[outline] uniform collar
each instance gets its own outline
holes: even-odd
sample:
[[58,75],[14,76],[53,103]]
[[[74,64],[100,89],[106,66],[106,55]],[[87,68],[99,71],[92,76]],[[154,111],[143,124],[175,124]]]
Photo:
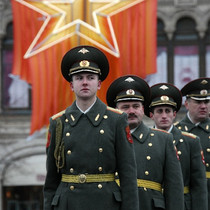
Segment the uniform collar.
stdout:
[[[107,107],[101,100],[97,98],[96,102],[94,104],[86,114],[85,112],[85,114],[92,124],[95,126],[99,125],[101,121],[103,118],[104,114],[106,111],[106,107]],[[84,115],[78,108],[76,104],[76,102],[74,102],[71,106],[66,109],[66,113],[65,114],[68,121],[71,125],[71,126],[75,126],[79,120],[82,115]]]
[[133,137],[136,137],[134,138],[142,143],[146,141],[144,140],[146,140],[149,133],[149,129],[150,130],[142,121],[140,124],[132,134]]
[[84,111],[81,110],[77,103],[77,102],[76,100],[76,105],[79,110],[83,113],[86,114],[92,107],[95,103],[96,102],[96,98],[94,102],[88,109],[87,109]]
[[210,132],[210,119],[208,118],[201,122],[197,125],[193,124],[190,120],[188,116],[186,114],[186,118],[185,116],[184,120],[186,123],[186,125],[184,127],[185,131],[189,132],[195,127],[199,127],[203,130],[207,132]]

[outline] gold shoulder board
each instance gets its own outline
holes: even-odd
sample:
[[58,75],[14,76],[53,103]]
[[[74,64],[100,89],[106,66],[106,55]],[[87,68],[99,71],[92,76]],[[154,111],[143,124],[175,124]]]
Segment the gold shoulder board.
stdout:
[[182,131],[182,133],[184,136],[188,136],[194,139],[196,139],[197,136],[191,133],[186,132]]
[[124,112],[118,109],[115,109],[111,107],[107,106],[107,110],[109,110],[116,113],[121,114]]
[[175,126],[179,124],[179,121],[178,121],[174,123],[174,127]]
[[62,111],[52,116],[53,121],[54,120],[59,117],[65,113],[65,110]]
[[153,130],[160,131],[165,133],[169,133],[166,131],[161,129],[153,128],[151,129]]

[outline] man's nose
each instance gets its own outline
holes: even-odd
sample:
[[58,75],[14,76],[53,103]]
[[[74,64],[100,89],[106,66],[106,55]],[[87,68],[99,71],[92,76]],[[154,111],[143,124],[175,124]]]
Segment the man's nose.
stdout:
[[162,117],[166,117],[167,115],[167,114],[164,110],[162,113]]
[[132,107],[129,107],[128,112],[130,113],[134,113],[135,111],[136,110]]
[[84,77],[82,82],[84,83],[82,84],[87,84],[87,80],[88,82],[87,78]]

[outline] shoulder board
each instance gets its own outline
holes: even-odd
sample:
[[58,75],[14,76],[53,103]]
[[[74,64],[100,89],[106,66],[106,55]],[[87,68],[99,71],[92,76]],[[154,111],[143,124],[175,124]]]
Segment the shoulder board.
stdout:
[[52,116],[51,118],[54,120],[59,117],[63,115],[65,112],[65,110],[62,111]]
[[116,113],[121,114],[124,112],[118,109],[115,109],[111,107],[107,106],[107,110],[109,110]]
[[182,133],[184,136],[188,136],[194,139],[196,139],[197,136],[191,133],[182,131]]
[[179,124],[179,121],[178,121],[174,123],[174,127],[175,126]]
[[160,129],[154,128],[150,128],[153,130],[160,131],[165,133],[169,133],[167,131]]

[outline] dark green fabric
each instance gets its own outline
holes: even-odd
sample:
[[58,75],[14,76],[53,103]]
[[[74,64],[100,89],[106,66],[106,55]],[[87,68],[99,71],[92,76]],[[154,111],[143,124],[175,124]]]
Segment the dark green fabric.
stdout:
[[[208,152],[210,147],[210,119],[208,118],[202,122],[198,125],[197,126],[190,121],[187,115],[177,124],[176,123],[176,127],[180,130],[192,133],[196,135],[200,138],[200,142],[202,147],[206,165],[206,171],[210,172],[210,152]],[[207,180],[208,198],[208,205],[210,209],[210,179]]]
[[[84,114],[79,111],[75,103],[66,109],[65,113],[60,117],[63,124],[63,134],[65,161],[64,167],[60,169],[58,174],[54,156],[55,140],[56,120],[50,119],[50,126],[49,130],[51,138],[51,142],[47,152],[47,173],[44,188],[44,210],[58,209],[63,210],[138,210],[138,195],[136,177],[136,165],[133,146],[126,137],[127,117],[125,113],[121,114],[108,109],[104,103],[97,99],[97,101],[88,113]],[[93,174],[97,174],[101,173],[106,174],[114,173],[118,171],[121,182],[121,190],[115,182],[100,183],[102,188],[98,188],[98,183],[86,183],[82,184],[68,183],[61,182],[61,174],[71,174],[75,175],[83,173]],[[98,151],[100,147],[104,150],[102,152]],[[72,154],[67,154],[69,149]],[[74,185],[74,190],[69,189]],[[99,171],[99,167],[102,167],[102,171]],[[67,132],[71,134],[66,136]]]
[[181,164],[184,184],[184,186],[188,186],[190,191],[189,195],[185,195],[185,209],[188,210],[208,210],[207,189],[207,183],[205,171],[205,166],[203,162],[201,152],[202,150],[199,137],[195,136],[192,136],[182,132],[175,127],[173,127],[172,132],[176,147],[177,147],[178,152]]
[[[164,189],[164,193],[150,189],[138,188],[139,194],[139,210],[155,210],[159,209],[176,210],[184,210],[184,204],[183,183],[181,171],[181,167],[178,159],[176,153],[173,143],[172,135],[166,132],[154,129],[149,128],[142,122],[138,127],[132,134],[134,141],[134,148],[136,157],[137,167],[137,175],[138,179],[150,180],[161,184]],[[145,172],[146,171],[150,172],[147,176]]]

